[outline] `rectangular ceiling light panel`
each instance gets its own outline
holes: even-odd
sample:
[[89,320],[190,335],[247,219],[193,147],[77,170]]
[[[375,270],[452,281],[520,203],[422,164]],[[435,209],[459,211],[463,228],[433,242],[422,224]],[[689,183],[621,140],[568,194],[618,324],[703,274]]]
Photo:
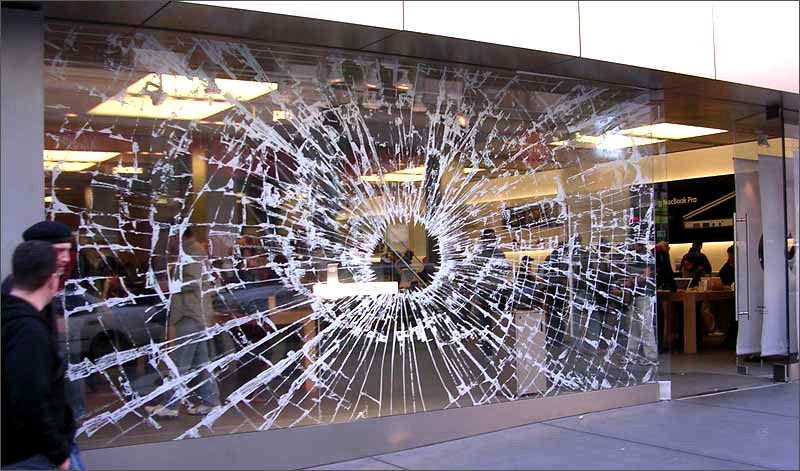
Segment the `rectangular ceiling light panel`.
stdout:
[[276,90],[278,84],[226,79],[215,79],[217,90],[208,90],[200,79],[181,76],[151,73],[128,87],[125,95],[120,98],[112,98],[93,108],[89,113],[96,115],[191,120],[203,119],[229,109],[233,106],[225,97],[228,96],[238,101],[248,101]]
[[80,151],[54,150],[45,150],[43,153],[44,171],[48,171],[54,168],[60,164],[60,170],[63,172],[75,172],[87,169],[99,163],[110,159],[118,155],[120,152]]
[[669,123],[659,123],[657,124],[644,126],[620,131],[618,134],[634,136],[645,136],[657,139],[677,140],[709,135],[724,133],[728,130],[684,125]]

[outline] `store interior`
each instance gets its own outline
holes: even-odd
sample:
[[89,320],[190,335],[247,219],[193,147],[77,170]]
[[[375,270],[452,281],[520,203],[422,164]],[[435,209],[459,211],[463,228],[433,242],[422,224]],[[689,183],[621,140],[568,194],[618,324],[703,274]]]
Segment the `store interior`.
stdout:
[[[446,146],[448,129],[468,129],[481,110],[442,109],[441,97],[466,97],[463,82],[442,80],[445,90],[439,90],[410,59],[385,56],[353,57],[283,45],[284,62],[273,58],[271,49],[258,43],[248,44],[270,74],[269,81],[238,70],[236,79],[216,79],[219,90],[197,90],[202,85],[181,75],[149,72],[193,51],[179,36],[163,33],[163,51],[154,46],[129,68],[99,62],[106,47],[117,46],[105,28],[86,27],[79,37],[80,49],[52,48],[75,40],[68,25],[53,23],[48,32],[45,89],[44,203],[47,215],[76,229],[78,245],[75,261],[98,269],[98,275],[79,274],[79,286],[97,298],[93,307],[112,306],[118,319],[123,309],[145,305],[148,321],[163,319],[163,280],[154,281],[176,263],[170,253],[178,232],[152,230],[151,223],[184,219],[202,230],[215,271],[228,285],[264,282],[265,294],[285,280],[294,255],[304,271],[296,283],[306,288],[329,281],[331,259],[303,246],[271,246],[263,241],[279,238],[308,222],[298,215],[321,194],[337,200],[327,220],[342,222],[341,230],[327,235],[333,244],[355,247],[366,255],[363,265],[333,271],[343,284],[366,277],[377,282],[395,282],[411,301],[438,277],[449,250],[447,232],[421,224],[423,210],[436,203],[436,187],[460,210],[453,215],[473,244],[491,227],[515,278],[524,269],[538,274],[558,247],[576,242],[588,251],[619,250],[626,258],[632,232],[616,223],[654,220],[653,233],[633,238],[647,252],[663,240],[670,244],[670,263],[677,279],[685,279],[678,267],[694,241],[701,241],[714,278],[728,259],[728,248],[735,244],[736,178],[733,158],[757,161],[761,154],[795,159],[798,147],[796,113],[785,119],[760,105],[655,90],[618,92],[634,109],[620,119],[624,129],[597,135],[568,132],[543,136],[519,128],[519,123],[541,122],[573,89],[563,79],[520,75],[512,82],[519,88],[491,111],[500,113],[493,128],[481,130],[482,159],[455,161],[437,168],[431,159],[404,150],[399,142],[419,142],[422,138],[394,139],[397,113],[415,111],[408,123],[423,130],[434,110],[455,120],[444,132]],[[302,366],[326,349],[307,351],[306,341],[336,321],[327,318],[311,329],[309,301],[269,293],[249,302],[244,314],[277,310],[289,320],[263,349],[241,359],[243,366],[219,375],[224,396],[290,357],[295,359],[285,374],[255,391],[249,403],[214,424],[213,434],[333,422],[569,392],[596,386],[580,383],[574,389],[536,372],[527,384],[503,370],[512,368],[513,358],[500,355],[468,373],[476,379],[493,367],[501,385],[475,388],[486,396],[455,401],[443,391],[462,386],[436,369],[448,362],[450,343],[439,351],[410,334],[412,348],[427,350],[415,363],[398,353],[397,364],[422,377],[413,382],[420,390],[405,391],[407,371],[373,369],[359,378],[361,390],[380,391],[372,401],[345,400],[353,384],[338,382],[321,398]],[[724,342],[732,327],[733,294],[728,300],[707,302],[699,309],[697,328],[701,331],[696,354],[683,351],[683,334],[675,322],[653,365],[620,363],[621,357],[594,357],[568,343],[585,336],[593,321],[577,310],[567,313],[560,333],[559,371],[590,379],[602,371],[603,387],[627,386],[654,379],[672,381],[672,397],[683,397],[772,382],[774,358],[740,354]],[[301,167],[278,153],[267,153],[240,122],[263,122],[280,130],[275,135],[290,141],[299,129],[288,123],[304,120],[322,82],[343,105],[353,104],[349,83],[355,75],[363,84],[357,112],[319,119],[340,133],[342,116],[364,119],[373,139],[397,146],[369,150],[380,165],[335,169],[304,184]],[[141,359],[86,377],[87,411],[102,418],[126,407],[115,387],[145,391],[148,387],[115,379],[127,375],[143,382],[153,373]],[[181,417],[160,427],[141,427],[148,419],[136,412],[83,439],[87,448],[166,440],[201,423],[195,417]],[[354,334],[335,339],[336,351],[359,351],[357,356],[332,360],[324,374],[356,377],[366,358],[379,350]],[[69,343],[95,361],[148,344],[106,332],[101,341],[70,338]],[[365,241],[356,238],[375,217],[389,221]],[[472,339],[459,355],[480,356],[481,343]],[[144,337],[164,339],[168,326],[149,327]],[[240,346],[235,338],[217,346],[220,352],[234,353]],[[783,180],[777,189],[792,198],[798,187]],[[249,165],[242,165],[238,157],[256,155],[267,163]],[[616,325],[613,341],[627,342],[628,332]],[[264,229],[280,220],[286,232],[267,234]],[[351,137],[353,154],[371,140]],[[183,67],[214,69],[208,63],[196,61]],[[635,182],[641,192],[614,189]],[[231,306],[224,299],[213,307],[221,313]],[[419,209],[421,214],[394,212],[397,207]],[[398,327],[386,327],[385,336],[398,335]],[[420,91],[410,100],[405,93],[412,86]],[[279,198],[281,180],[291,189]],[[529,332],[531,344],[546,341]],[[670,316],[680,317],[679,307],[672,306]],[[502,87],[502,79],[481,87]],[[264,203],[280,199],[281,209]],[[256,335],[270,330],[259,324]],[[383,390],[397,381],[398,390]],[[591,121],[585,129],[602,127]],[[113,57],[125,66],[128,58]]]

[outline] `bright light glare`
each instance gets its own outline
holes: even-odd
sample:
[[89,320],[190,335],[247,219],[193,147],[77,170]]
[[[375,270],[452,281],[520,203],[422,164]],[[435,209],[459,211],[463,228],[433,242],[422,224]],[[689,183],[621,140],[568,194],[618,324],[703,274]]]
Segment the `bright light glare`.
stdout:
[[318,283],[313,285],[313,295],[321,297],[325,299],[338,299],[353,296],[371,296],[387,294],[397,294],[399,289],[399,282],[374,282],[352,283]]
[[724,133],[728,130],[692,126],[668,123],[658,123],[660,124],[649,125],[620,131],[618,134],[634,136],[648,136],[657,139],[662,139],[677,140],[701,136]]
[[[226,99],[226,95],[238,101],[248,101],[277,89],[278,84],[226,79],[214,79],[218,91],[207,90],[199,78],[151,73],[128,87],[126,96],[112,98],[93,108],[88,113],[98,115],[140,117],[148,118],[192,120],[202,119],[228,109],[234,105]],[[163,102],[156,107],[147,91],[158,90],[158,86],[167,95]]]

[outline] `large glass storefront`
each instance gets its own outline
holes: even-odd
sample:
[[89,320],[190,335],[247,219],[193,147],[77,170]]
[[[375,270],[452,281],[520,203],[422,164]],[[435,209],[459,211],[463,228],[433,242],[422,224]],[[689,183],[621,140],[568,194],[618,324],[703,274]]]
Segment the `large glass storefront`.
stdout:
[[222,41],[209,37],[50,23],[45,33],[45,200],[48,217],[69,224],[76,232],[74,263],[61,300],[71,393],[81,420],[79,444],[92,448],[347,421],[642,384],[657,378],[655,254],[658,208],[653,185],[682,173],[666,166],[665,152],[689,138],[727,131],[665,121],[662,99],[649,91],[547,76],[348,52],[259,43]]

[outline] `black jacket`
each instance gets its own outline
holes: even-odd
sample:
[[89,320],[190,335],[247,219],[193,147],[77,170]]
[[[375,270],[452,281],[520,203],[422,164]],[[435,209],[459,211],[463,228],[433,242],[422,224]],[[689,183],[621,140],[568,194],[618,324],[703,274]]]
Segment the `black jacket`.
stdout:
[[656,284],[659,289],[667,289],[672,292],[677,291],[676,281],[675,283],[674,273],[671,266],[670,258],[668,254],[659,252],[653,249],[654,255],[656,262]]
[[723,285],[728,286],[732,285],[735,281],[735,273],[734,266],[733,266],[727,262],[719,269],[719,276]]
[[698,263],[704,270],[707,275],[711,275],[712,269],[710,262],[706,255],[698,250],[694,249],[690,249],[688,253],[694,253],[698,259]]
[[[51,330],[55,338],[57,338],[56,326],[53,306],[53,302],[50,302],[42,311],[42,313]],[[14,278],[13,274],[7,276],[0,285],[0,294],[3,296],[9,295],[14,286]]]
[[26,301],[11,295],[3,294],[2,302],[2,466],[14,463],[36,455],[44,455],[56,465],[60,465],[69,457],[75,431],[73,418],[65,396],[65,373],[66,363],[59,354],[50,325],[41,313]]

